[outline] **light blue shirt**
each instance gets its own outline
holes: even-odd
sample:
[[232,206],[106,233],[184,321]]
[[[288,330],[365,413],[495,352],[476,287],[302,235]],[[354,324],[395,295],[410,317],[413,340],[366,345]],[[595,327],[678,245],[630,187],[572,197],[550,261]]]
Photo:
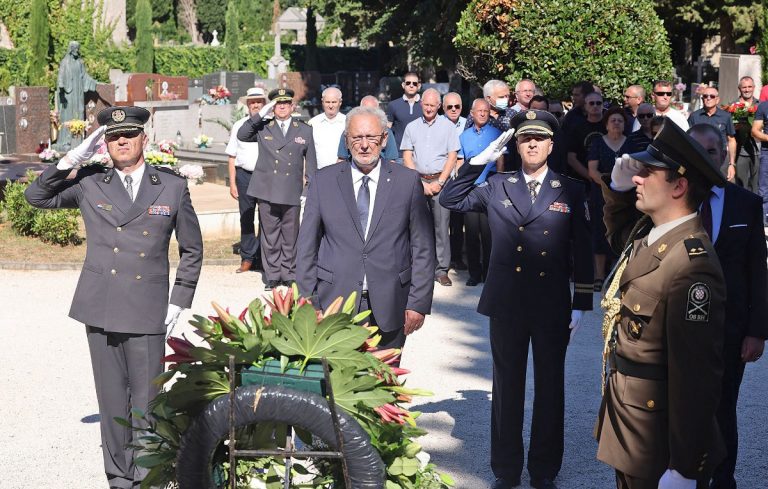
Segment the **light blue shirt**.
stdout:
[[713,244],[717,241],[722,222],[724,206],[724,187],[712,186],[711,193],[709,198],[712,212],[712,233],[711,240]]

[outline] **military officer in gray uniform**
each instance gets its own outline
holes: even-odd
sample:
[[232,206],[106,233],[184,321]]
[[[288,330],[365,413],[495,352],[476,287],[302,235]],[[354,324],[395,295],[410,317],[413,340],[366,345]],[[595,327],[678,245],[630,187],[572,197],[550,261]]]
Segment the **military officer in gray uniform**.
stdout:
[[[281,284],[289,284],[295,280],[296,245],[299,229],[301,197],[307,183],[317,169],[316,157],[312,128],[304,123],[292,118],[294,91],[282,88],[269,92],[270,102],[242,125],[237,134],[238,139],[245,142],[259,142],[259,155],[249,185],[247,194],[256,198],[258,203],[259,228],[262,262],[264,269],[266,290]],[[273,112],[274,118],[268,117]]]
[[[80,208],[86,228],[87,253],[69,315],[86,325],[100,415],[102,446],[106,474],[110,488],[138,488],[147,471],[134,465],[134,452],[125,445],[138,442],[137,433],[116,423],[114,417],[130,419],[131,408],[145,410],[159,389],[151,381],[162,372],[166,330],[174,326],[182,309],[191,306],[202,264],[202,237],[185,179],[172,171],[146,165],[142,154],[147,140],[143,127],[150,115],[144,108],[114,107],[102,110],[97,116],[101,127],[55,165],[50,166],[26,190],[26,198],[33,206],[43,208]],[[180,262],[169,301],[169,240],[174,231],[179,245]],[[103,136],[115,168],[108,169],[99,165],[80,166],[89,160]]]

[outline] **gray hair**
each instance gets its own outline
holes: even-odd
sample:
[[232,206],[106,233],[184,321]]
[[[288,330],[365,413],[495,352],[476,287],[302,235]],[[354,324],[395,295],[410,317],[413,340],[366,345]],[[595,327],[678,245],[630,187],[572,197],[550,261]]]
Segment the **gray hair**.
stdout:
[[508,88],[508,84],[503,81],[495,79],[492,79],[485,83],[483,87],[483,93],[484,97],[491,96],[496,88]]
[[443,101],[445,101],[449,96],[453,96],[457,97],[461,102],[461,96],[459,93],[453,92],[447,92],[443,97]]
[[421,99],[425,98],[428,94],[432,94],[437,97],[438,103],[440,105],[442,101],[442,97],[440,93],[437,89],[433,88],[427,88],[421,95]]
[[388,121],[385,113],[381,109],[372,107],[363,106],[359,106],[354,108],[347,114],[345,122],[345,132],[348,133],[351,122],[354,117],[364,115],[368,115],[376,117],[381,125],[382,131],[386,130]]
[[360,104],[358,104],[362,107],[367,106],[378,108],[379,106],[379,101],[375,96],[371,95],[366,95],[360,100]]
[[633,85],[629,85],[628,89],[632,89],[636,91],[638,97],[639,97],[643,100],[647,99],[646,98],[646,92],[645,88],[641,85],[637,84]]
[[330,94],[335,92],[337,94],[340,101],[342,100],[342,94],[340,90],[336,87],[331,86],[326,88],[322,91],[321,98],[325,98],[327,94],[331,95]]

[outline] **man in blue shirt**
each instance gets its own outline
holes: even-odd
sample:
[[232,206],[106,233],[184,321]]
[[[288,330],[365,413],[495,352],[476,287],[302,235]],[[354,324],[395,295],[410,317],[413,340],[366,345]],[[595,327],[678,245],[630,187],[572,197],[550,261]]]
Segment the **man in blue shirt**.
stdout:
[[[410,122],[417,119],[422,116],[422,109],[420,95],[418,94],[421,84],[419,75],[413,72],[409,72],[404,75],[402,86],[405,94],[400,98],[392,101],[388,104],[386,112],[390,127],[394,134],[396,143],[398,148],[400,147],[406,127]],[[401,150],[398,163],[403,164],[403,155]]]
[[[466,282],[466,286],[475,286],[484,281],[488,270],[488,265],[490,258],[490,231],[487,214],[478,212],[467,212],[464,216],[466,250],[469,274],[469,278]],[[478,98],[473,101],[471,112],[473,126],[469,128],[460,135],[461,152],[466,163],[479,154],[501,135],[501,131],[488,123],[490,118],[490,104],[484,98]],[[478,185],[486,180],[489,174],[496,171],[496,162],[490,162],[474,183]]]
[[719,107],[720,100],[718,88],[714,87],[706,87],[702,96],[703,108],[693,112],[689,117],[688,122],[691,127],[697,124],[703,123],[711,125],[717,128],[724,138],[727,138],[728,152],[728,162],[727,171],[721,167],[721,171],[727,176],[728,181],[734,181],[736,173],[736,167],[735,162],[737,154],[737,145],[735,135],[735,127],[733,123],[731,114],[720,108]]
[[[398,147],[391,129],[387,128],[387,136],[386,144],[382,152],[381,156],[384,161],[391,162],[397,162],[399,158],[399,152]],[[351,154],[346,144],[346,130],[340,138],[337,154],[338,158],[338,162],[343,161],[351,161]],[[379,108],[379,102],[377,98],[371,95],[367,95],[360,100],[360,107],[366,107]]]

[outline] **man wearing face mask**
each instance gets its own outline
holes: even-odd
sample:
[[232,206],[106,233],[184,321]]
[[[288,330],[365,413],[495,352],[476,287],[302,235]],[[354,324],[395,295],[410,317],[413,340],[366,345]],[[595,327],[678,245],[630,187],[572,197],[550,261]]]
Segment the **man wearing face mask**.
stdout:
[[[510,105],[510,90],[507,84],[500,80],[489,80],[483,87],[483,95],[490,105],[490,114],[489,125],[503,131],[510,129],[510,121],[516,112]],[[470,113],[467,119],[465,129],[474,126],[474,121]]]

